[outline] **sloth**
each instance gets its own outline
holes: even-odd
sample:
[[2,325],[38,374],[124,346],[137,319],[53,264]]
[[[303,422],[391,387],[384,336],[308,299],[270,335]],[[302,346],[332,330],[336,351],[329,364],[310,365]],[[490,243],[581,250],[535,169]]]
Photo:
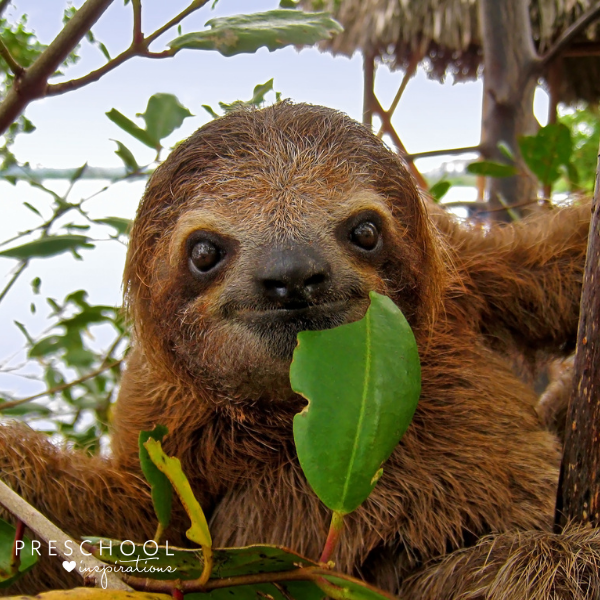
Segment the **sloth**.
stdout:
[[[150,178],[133,226],[124,277],[127,308],[133,324],[133,342],[112,420],[111,456],[104,459],[54,447],[43,436],[15,423],[0,428],[0,473],[3,480],[74,537],[90,534],[143,541],[152,537],[155,526],[148,487],[140,475],[137,442],[139,432],[164,423],[169,429],[164,450],[178,457],[207,516],[216,547],[275,542],[316,559],[327,534],[329,515],[302,475],[292,441],[292,417],[306,404],[289,386],[289,369],[298,331],[326,329],[360,319],[368,307],[370,290],[389,296],[403,312],[415,333],[422,365],[422,393],[412,424],[384,466],[384,473],[368,500],[350,516],[334,557],[337,569],[360,577],[406,599],[494,598],[600,598],[600,533],[568,526],[560,535],[552,532],[560,456],[559,441],[536,412],[537,395],[514,373],[515,356],[523,362],[566,355],[574,349],[590,212],[589,205],[553,211],[529,222],[482,228],[462,226],[422,197],[401,159],[364,127],[343,114],[323,107],[283,102],[264,109],[241,109],[208,123],[178,146]],[[17,585],[30,591],[78,583],[44,560]],[[171,543],[184,543],[185,515],[179,506],[165,535]]]

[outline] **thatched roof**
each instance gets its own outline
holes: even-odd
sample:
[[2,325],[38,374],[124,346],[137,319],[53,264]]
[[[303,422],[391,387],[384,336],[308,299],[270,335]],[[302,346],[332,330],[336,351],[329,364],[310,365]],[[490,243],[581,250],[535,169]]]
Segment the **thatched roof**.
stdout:
[[[302,0],[305,8],[316,8],[330,11],[344,25],[345,31],[320,46],[334,53],[350,56],[356,51],[373,53],[393,69],[405,69],[416,52],[423,56],[423,65],[431,77],[441,81],[450,73],[457,82],[476,78],[482,62],[478,17],[477,0]],[[540,53],[548,48],[560,34],[597,0],[530,0],[530,10],[535,41]],[[570,102],[580,99],[596,102],[600,97],[600,57],[566,57],[561,100]],[[600,27],[597,21],[575,41],[577,45],[600,41]]]

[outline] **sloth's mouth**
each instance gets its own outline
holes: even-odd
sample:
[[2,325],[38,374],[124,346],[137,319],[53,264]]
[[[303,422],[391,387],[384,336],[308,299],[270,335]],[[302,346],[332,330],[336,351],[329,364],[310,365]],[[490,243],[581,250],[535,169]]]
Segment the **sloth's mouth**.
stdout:
[[245,322],[262,321],[264,320],[274,322],[292,322],[299,319],[310,321],[314,320],[320,321],[325,317],[333,317],[341,323],[344,322],[344,318],[349,309],[349,302],[345,300],[316,304],[311,304],[307,302],[299,301],[290,303],[284,307],[272,308],[264,308],[248,309],[240,312],[239,315]]
[[261,339],[272,355],[285,360],[291,360],[297,341],[297,335],[300,331],[329,329],[359,319],[363,316],[369,300],[361,301],[338,300],[319,304],[309,305],[305,303],[299,303],[295,305],[288,305],[284,308],[267,308],[245,309],[237,312],[236,320],[242,323]]

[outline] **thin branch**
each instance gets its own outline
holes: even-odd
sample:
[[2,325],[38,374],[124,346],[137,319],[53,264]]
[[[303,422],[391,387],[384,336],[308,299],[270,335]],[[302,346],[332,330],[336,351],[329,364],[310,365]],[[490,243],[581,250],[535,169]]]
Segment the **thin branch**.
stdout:
[[5,61],[17,79],[21,77],[25,70],[23,66],[19,64],[16,60],[11,54],[7,46],[0,39],[0,55]]
[[598,2],[581,15],[573,24],[564,31],[545,54],[536,61],[537,68],[541,70],[556,58],[571,42],[579,33],[600,17],[600,2]]
[[[414,53],[404,75],[400,86],[387,112],[388,117],[391,118],[398,105],[399,102],[406,88],[408,83],[415,73],[418,65],[422,57],[422,53]],[[385,126],[382,124],[377,135],[380,139],[385,132]]]
[[185,18],[208,3],[209,0],[193,0],[189,6],[164,25],[144,39],[148,46],[155,40],[168,30],[177,25]]
[[[4,482],[0,481],[0,504],[21,521],[25,523],[37,536],[47,543],[52,541],[52,547],[63,560],[70,561],[76,561],[80,566],[78,573],[88,580],[93,580],[96,585],[100,585],[103,577],[106,584],[105,589],[132,591],[130,587],[123,582],[116,574],[107,569],[107,565],[93,556],[86,555],[82,552],[78,543],[70,538],[61,530],[11,489]],[[87,570],[81,572],[82,567]]]
[[53,96],[62,94],[82,87],[99,80],[102,77],[131,58],[138,56],[155,59],[169,58],[174,56],[180,49],[168,49],[161,52],[152,52],[148,49],[150,44],[169,29],[176,25],[187,16],[200,8],[206,4],[209,0],[195,0],[188,7],[164,25],[147,37],[142,39],[139,43],[133,41],[131,46],[101,67],[80,78],[67,81],[56,84],[51,84],[46,87],[45,96]]
[[39,398],[57,393],[89,380],[106,371],[109,370],[123,362],[122,358],[111,363],[103,365],[97,369],[75,380],[48,389],[28,397],[16,400],[10,401],[0,404],[0,412],[23,404]]
[[[386,133],[391,137],[398,151],[403,157],[408,154],[405,147],[394,128],[387,114],[383,109],[376,96],[373,93],[372,98],[373,113],[378,115],[381,119]],[[414,164],[412,160],[408,160],[407,163],[408,168],[420,187],[424,190],[428,190],[428,184],[422,175]]]
[[144,38],[142,30],[142,12],[141,0],[132,0],[133,18],[133,45],[137,45],[143,42]]
[[1,303],[8,292],[24,270],[28,265],[29,260],[23,260],[18,267],[14,273],[12,277],[0,294],[0,301]]
[[315,574],[332,573],[325,569],[314,567],[309,567],[274,573],[264,573],[210,580],[204,586],[199,586],[198,580],[177,581],[155,580],[126,575],[122,578],[134,589],[140,591],[170,593],[174,588],[186,593],[198,591],[207,591],[229,587],[265,583],[306,580],[315,580]]
[[19,81],[13,85],[0,105],[0,134],[4,133],[23,111],[31,101],[44,96],[49,77],[54,73],[93,25],[100,17],[112,2],[114,0],[87,0],[84,4],[67,23],[63,29],[31,66],[23,74]]
[[406,157],[410,160],[414,160],[422,158],[429,157],[445,155],[451,155],[475,152],[480,153],[481,151],[481,146],[477,145],[478,146],[473,146],[449,149],[434,150],[410,154],[406,154]]

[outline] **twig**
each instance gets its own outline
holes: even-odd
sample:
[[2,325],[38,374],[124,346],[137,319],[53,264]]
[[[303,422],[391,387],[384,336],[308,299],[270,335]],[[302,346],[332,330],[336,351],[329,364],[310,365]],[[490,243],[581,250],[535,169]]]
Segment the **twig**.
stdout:
[[130,587],[123,582],[116,574],[106,569],[107,565],[96,558],[82,553],[79,544],[70,538],[61,530],[11,489],[4,482],[0,481],[0,504],[18,519],[23,522],[40,538],[47,543],[52,542],[52,547],[63,560],[79,562],[80,568],[84,567],[86,574],[85,578],[93,580],[96,585],[100,584],[103,577],[106,583],[106,589],[131,591]]
[[406,158],[411,160],[415,160],[421,158],[437,156],[444,155],[450,155],[467,153],[474,152],[481,152],[481,146],[478,145],[476,146],[463,147],[457,148],[426,151],[417,153],[406,154]]
[[31,66],[23,74],[15,86],[13,85],[0,105],[0,134],[4,132],[15,120],[30,102],[45,95],[48,78],[52,75],[112,2],[114,0],[87,0],[84,4],[67,23],[63,29]]
[[[175,588],[186,594],[194,592],[205,592],[217,589],[265,583],[275,583],[293,581],[313,581],[322,588],[327,576],[332,576],[333,572],[325,568],[319,567],[305,567],[289,571],[262,573],[217,579],[211,579],[202,587],[197,580],[177,580],[173,581],[163,580],[156,580],[124,575],[123,580],[136,590],[141,591],[171,593]],[[391,600],[398,600],[393,596],[377,589],[378,594]],[[375,589],[360,582],[366,589],[375,591]],[[333,585],[327,581],[328,586]]]
[[28,259],[22,261],[14,273],[12,277],[0,294],[0,303],[6,295],[18,278],[28,265]]
[[59,392],[84,382],[95,377],[105,371],[109,370],[123,362],[123,359],[119,359],[109,364],[104,364],[99,368],[75,380],[53,387],[34,395],[24,398],[7,402],[0,404],[0,412],[23,404],[39,398]]
[[559,55],[571,42],[580,32],[593,22],[600,17],[600,2],[598,2],[581,15],[573,24],[564,31],[545,54],[539,58],[535,65],[539,70],[543,69]]
[[[400,86],[387,112],[388,117],[391,118],[398,105],[399,102],[406,88],[408,83],[415,73],[418,65],[422,57],[422,53],[414,53],[404,75]],[[377,134],[380,139],[385,132],[385,126],[382,124]]]
[[156,59],[173,57],[180,49],[169,49],[162,52],[152,52],[148,49],[150,44],[161,35],[169,29],[176,25],[187,16],[200,8],[206,4],[209,0],[194,0],[189,6],[163,26],[147,37],[143,38],[139,42],[133,41],[130,47],[98,69],[95,70],[80,78],[56,84],[51,84],[46,87],[45,96],[53,96],[62,94],[82,87],[98,80],[103,76],[131,58],[139,56]]
[[178,25],[182,20],[195,11],[203,7],[209,0],[193,0],[189,6],[146,38],[145,39],[148,45],[149,45],[164,33],[176,25]]
[[136,45],[142,43],[144,38],[142,30],[142,21],[141,23],[142,15],[141,10],[142,12],[141,0],[132,0],[133,18],[133,45]]
[[19,64],[16,60],[11,54],[7,46],[0,39],[0,54],[7,64],[17,79],[21,77],[25,70],[23,66]]

